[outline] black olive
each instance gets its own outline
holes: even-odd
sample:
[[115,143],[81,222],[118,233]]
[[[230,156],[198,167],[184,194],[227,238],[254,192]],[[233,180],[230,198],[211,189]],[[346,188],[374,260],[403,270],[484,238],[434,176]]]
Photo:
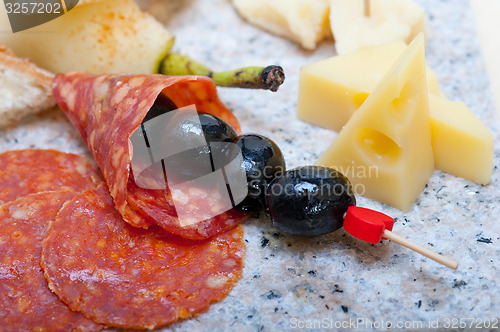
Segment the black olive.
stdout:
[[237,146],[231,146],[226,160],[234,160],[236,154],[241,153],[242,159],[242,163],[241,167],[245,170],[246,174],[248,189],[248,193],[246,198],[235,207],[243,212],[252,212],[261,210],[265,205],[265,188],[276,176],[282,174],[286,169],[285,161],[282,153],[278,146],[271,140],[263,136],[255,134],[240,135],[233,143]]
[[195,113],[191,112],[185,112],[181,110],[171,117],[166,125],[164,138],[163,141],[172,144],[190,148],[205,145],[210,142],[230,142],[236,139],[238,135],[232,127],[225,121],[211,114],[200,112]]
[[[153,129],[155,123],[160,121],[149,121],[161,115],[177,109],[176,104],[169,98],[162,93],[159,94],[154,103],[146,115],[138,129],[131,135],[130,139],[133,146],[133,151],[132,168],[138,168],[142,169],[144,165],[148,165],[155,164],[152,158],[152,150],[158,151],[162,145],[161,138],[159,141],[156,134],[155,136],[152,132],[158,131],[158,125]],[[133,175],[139,177],[141,174],[135,174]]]
[[169,98],[162,93],[157,98],[144,119],[143,118],[143,123],[156,117],[176,109],[178,108],[174,102]]
[[172,117],[166,127],[162,142],[165,149],[174,148],[178,153],[164,159],[165,166],[167,170],[171,170],[167,175],[176,175],[176,181],[189,181],[206,175],[217,170],[222,166],[221,161],[224,151],[229,143],[237,138],[237,134],[233,128],[223,120],[213,115],[199,112],[194,115],[191,113],[184,113],[181,111]]
[[[149,120],[141,124],[137,131],[133,133],[131,139],[134,149],[133,165],[147,165],[137,176],[142,178],[141,183],[153,182],[157,183],[167,177],[169,185],[194,180],[214,172],[219,168],[227,146],[238,136],[234,129],[223,120],[213,115],[193,110],[178,110],[163,117],[158,116],[170,111],[170,107],[176,106],[167,97],[160,95],[148,115]],[[162,108],[165,112],[161,112]]]
[[206,141],[209,142],[231,142],[235,140],[238,136],[236,132],[228,123],[221,119],[213,115],[206,113],[201,113],[201,111],[198,115]]
[[289,234],[311,236],[326,234],[340,229],[343,225],[343,218],[349,206],[356,205],[356,200],[350,182],[343,174],[331,168],[315,166],[306,166],[290,170],[275,179],[267,188],[266,197],[273,224],[280,230]]

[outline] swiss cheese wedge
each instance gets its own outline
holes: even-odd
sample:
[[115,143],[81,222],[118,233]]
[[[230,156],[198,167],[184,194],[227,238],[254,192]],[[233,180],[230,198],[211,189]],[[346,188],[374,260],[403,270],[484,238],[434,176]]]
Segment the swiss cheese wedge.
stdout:
[[403,210],[409,210],[425,186],[434,170],[434,163],[431,139],[429,108],[426,74],[424,36],[420,34],[410,45],[372,93],[355,113],[327,150],[316,163],[320,165],[335,168],[346,175],[351,181],[357,193]]
[[488,184],[492,175],[493,163],[493,135],[487,128],[473,113],[463,102],[455,102],[432,95],[429,95],[429,99],[431,115],[431,135],[435,161],[435,167],[440,170],[475,182],[481,184]]
[[[331,57],[302,67],[300,71],[297,117],[302,120],[324,128],[339,131],[345,125],[352,115],[361,105],[380,82],[406,49],[407,45],[402,40],[378,46],[371,46],[349,54]],[[429,93],[444,98],[435,74],[427,66],[427,82]]]
[[[399,41],[379,46],[368,47],[350,54],[333,57],[302,67],[300,73],[300,83],[297,112],[297,117],[302,120],[329,129],[339,131],[380,82],[383,76],[388,72],[407,47],[403,42]],[[464,103],[449,101],[443,93],[433,71],[428,66],[426,73],[430,104],[431,136],[436,169],[482,184],[487,184],[491,177],[493,166],[493,136],[487,128]]]

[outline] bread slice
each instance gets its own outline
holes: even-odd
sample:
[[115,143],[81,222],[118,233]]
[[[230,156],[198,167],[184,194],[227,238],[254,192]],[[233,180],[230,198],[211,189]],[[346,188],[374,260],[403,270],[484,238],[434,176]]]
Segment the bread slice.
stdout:
[[34,114],[49,108],[55,105],[55,101],[52,94],[52,84],[53,74],[49,72],[39,68],[29,60],[15,57],[11,50],[0,44],[0,127],[4,127],[20,120],[24,117],[30,114]]

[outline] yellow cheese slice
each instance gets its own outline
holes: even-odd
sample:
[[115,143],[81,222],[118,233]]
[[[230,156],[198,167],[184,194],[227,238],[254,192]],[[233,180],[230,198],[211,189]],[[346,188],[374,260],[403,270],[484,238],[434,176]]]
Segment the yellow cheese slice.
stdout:
[[485,126],[469,109],[463,102],[454,102],[431,95],[429,95],[429,99],[431,114],[431,134],[436,168],[456,176],[462,177],[480,184],[487,184],[490,180],[492,174],[493,162],[493,135]]
[[[348,55],[337,56],[308,65],[301,68],[298,100],[297,117],[302,120],[329,129],[339,131],[374,89],[385,74],[403,53],[407,46],[402,42],[395,42],[384,45],[368,47]],[[493,136],[486,126],[462,103],[450,101],[444,95],[433,71],[427,67],[426,75],[430,99],[431,135],[436,169],[482,184],[487,184],[491,177],[493,162]]]
[[[336,56],[307,65],[301,68],[300,73],[297,115],[299,119],[324,128],[339,131],[361,105],[405,50],[407,46],[404,42],[398,41],[379,46],[368,47],[347,55]],[[432,71],[427,67],[427,77],[429,92],[444,97],[436,77]]]
[[327,150],[316,163],[319,165],[336,168],[350,179],[357,193],[403,210],[409,210],[425,186],[434,170],[434,162],[431,141],[428,94],[426,81],[424,36],[420,34],[411,44],[373,92],[352,117]]

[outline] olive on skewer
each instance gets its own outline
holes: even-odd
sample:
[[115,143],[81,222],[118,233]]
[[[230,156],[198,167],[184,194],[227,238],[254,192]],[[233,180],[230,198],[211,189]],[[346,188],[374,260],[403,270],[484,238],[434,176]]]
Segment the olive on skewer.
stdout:
[[457,269],[458,265],[456,261],[425,248],[392,232],[394,219],[380,212],[355,206],[356,201],[350,183],[347,178],[335,170],[329,168],[314,166],[306,166],[287,172],[273,181],[267,191],[267,201],[273,225],[286,233],[309,236],[320,235],[335,231],[343,227],[351,235],[357,238],[370,243],[378,243],[382,240],[389,239],[453,269]]
[[330,233],[342,228],[344,215],[347,211],[348,207],[356,204],[356,200],[349,180],[339,172],[333,169],[319,166],[307,166],[293,169],[274,179],[267,189],[267,202],[274,226],[286,233],[298,235],[315,236]]
[[[384,239],[388,239],[403,245],[453,269],[459,267],[457,262],[427,249],[392,232],[394,219],[382,213],[361,207],[356,207],[356,199],[350,182],[343,174],[331,168],[315,166],[305,166],[287,171],[283,156],[278,146],[271,140],[263,136],[254,134],[238,136],[228,124],[215,116],[202,113],[195,113],[178,112],[166,127],[166,146],[175,146],[179,144],[196,147],[187,158],[173,159],[170,169],[175,169],[188,180],[203,175],[207,168],[200,169],[196,177],[187,170],[196,169],[196,165],[204,165],[198,159],[206,161],[209,155],[212,165],[212,170],[219,169],[241,157],[241,164],[237,166],[246,173],[247,195],[233,207],[245,212],[257,212],[265,208],[269,209],[273,225],[285,233],[308,236],[316,236],[333,232],[343,227],[351,235],[366,242],[377,243]],[[226,143],[219,146],[219,150],[213,150],[211,143]],[[228,187],[232,181],[230,172],[225,174]],[[186,167],[187,159],[191,165]],[[169,110],[167,105],[162,110]],[[174,164],[180,160],[182,164]]]
[[[269,210],[273,225],[283,232],[296,235],[313,236],[321,235],[333,232],[343,227],[351,235],[366,242],[377,243],[384,239],[389,239],[411,249],[448,267],[454,269],[458,268],[458,262],[427,249],[392,232],[394,219],[382,213],[372,210],[355,206],[356,201],[349,179],[336,170],[330,168],[317,166],[304,166],[280,174],[276,172],[270,173],[264,182],[253,182],[252,167],[246,168],[249,191],[247,199],[254,199],[254,184],[258,183],[260,188],[267,183],[265,205]],[[262,156],[259,152],[260,145],[247,145],[245,149],[245,154],[248,161],[247,165],[260,165],[251,161],[253,156],[257,161]],[[279,160],[283,157],[277,146],[271,151],[279,151]],[[274,160],[269,155],[267,160]],[[268,181],[273,177],[273,181]]]
[[225,159],[225,163],[232,161],[240,154],[242,158],[241,163],[241,167],[246,174],[248,193],[246,198],[236,206],[236,209],[246,212],[257,212],[265,208],[265,194],[267,186],[271,181],[286,170],[286,164],[282,153],[278,146],[271,140],[263,136],[255,134],[248,134],[237,137],[229,148]]

